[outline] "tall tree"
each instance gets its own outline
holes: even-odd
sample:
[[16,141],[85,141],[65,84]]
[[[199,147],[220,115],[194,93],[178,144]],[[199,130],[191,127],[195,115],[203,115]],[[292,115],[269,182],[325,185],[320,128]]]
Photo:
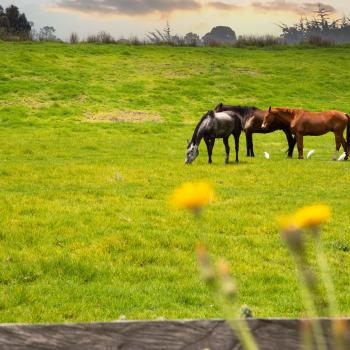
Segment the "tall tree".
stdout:
[[2,35],[8,32],[9,28],[9,22],[7,17],[2,6],[0,4],[0,35]]
[[7,31],[9,32],[7,33],[23,36],[29,36],[31,28],[31,26],[27,19],[25,15],[20,13],[18,7],[12,5],[7,8],[6,9],[4,15],[7,19],[6,21],[8,26]]

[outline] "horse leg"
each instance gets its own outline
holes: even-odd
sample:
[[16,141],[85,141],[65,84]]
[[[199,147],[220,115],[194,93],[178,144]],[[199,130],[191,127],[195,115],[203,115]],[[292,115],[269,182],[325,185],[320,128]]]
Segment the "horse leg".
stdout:
[[304,159],[303,152],[303,135],[299,133],[297,133],[296,136],[297,148],[298,146],[299,159]]
[[296,139],[295,139],[290,131],[291,130],[283,130],[286,136],[288,143],[289,148],[288,149],[288,156],[289,158],[293,158],[293,154],[295,145],[296,143]]
[[246,141],[247,153],[247,157],[250,157],[250,144],[249,135],[247,131],[246,132]]
[[212,162],[212,153],[211,140],[206,138],[204,139],[207,147],[208,157],[209,158],[208,163],[211,164]]
[[212,157],[214,145],[215,145],[215,138],[211,139],[210,140],[210,149],[211,157]]
[[228,137],[224,138],[223,137],[223,141],[225,146],[226,153],[225,164],[228,164],[229,162],[230,149],[229,144]]
[[[237,134],[234,134],[235,143],[236,159],[236,163],[240,162],[239,161],[239,143],[241,132],[240,130]],[[254,156],[254,155],[255,154],[251,155]]]
[[252,132],[248,130],[246,130],[246,134],[247,148],[247,157],[254,157],[253,142]]
[[343,134],[341,135],[342,137],[342,142],[341,142],[344,149],[344,151],[346,154],[345,160],[348,160],[349,152],[349,150],[347,142],[343,136]]
[[[332,159],[335,161],[337,161],[339,156],[339,151],[341,146],[343,142],[343,135],[340,133],[335,133],[336,150],[336,151]],[[343,146],[344,148],[344,143]],[[345,143],[346,145],[346,142]]]

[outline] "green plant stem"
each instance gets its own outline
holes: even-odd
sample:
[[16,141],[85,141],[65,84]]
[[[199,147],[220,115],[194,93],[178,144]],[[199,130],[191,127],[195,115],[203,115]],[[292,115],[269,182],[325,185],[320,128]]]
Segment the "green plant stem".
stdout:
[[311,292],[306,279],[305,274],[304,264],[299,255],[293,254],[296,262],[300,283],[301,289],[303,296],[303,298],[307,312],[311,322],[317,347],[320,350],[327,350],[326,342],[323,334],[323,330],[320,322],[317,318],[317,310],[315,305],[313,301],[312,292]]
[[[326,290],[328,305],[328,312],[330,317],[334,317],[339,316],[339,310],[334,286],[329,266],[322,242],[320,232],[316,231],[313,235],[315,243],[315,248],[317,260],[321,271],[321,277],[323,281]],[[341,348],[336,345],[340,342],[338,341],[335,327],[336,326],[335,322],[332,322],[333,343],[336,349]]]
[[331,276],[330,268],[329,267],[326,256],[324,252],[322,241],[319,233],[314,234],[316,257],[317,255],[318,264],[320,267],[321,273],[321,277],[325,286],[326,290],[329,308],[329,316],[334,317],[339,315],[339,311],[334,285]]
[[224,303],[224,314],[226,319],[229,323],[231,327],[235,332],[240,342],[244,349],[249,350],[258,350],[259,348],[255,340],[253,335],[250,330],[249,326],[246,320],[244,319],[232,319],[232,316],[229,315],[232,310],[229,306],[229,305]]
[[303,320],[302,323],[302,331],[301,329],[302,335],[303,349],[306,350],[313,350],[313,337],[312,326],[311,321],[307,320]]

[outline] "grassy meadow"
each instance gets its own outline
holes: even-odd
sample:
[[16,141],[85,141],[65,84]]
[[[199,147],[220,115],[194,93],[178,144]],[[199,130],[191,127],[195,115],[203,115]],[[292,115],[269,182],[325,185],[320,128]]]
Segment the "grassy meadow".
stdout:
[[[227,257],[240,288],[240,303],[249,305],[256,317],[298,317],[304,314],[293,263],[279,235],[276,217],[304,205],[321,202],[330,205],[333,211],[331,222],[324,227],[324,239],[342,314],[350,314],[350,245],[349,226],[350,200],[350,162],[331,162],[335,147],[333,135],[305,139],[305,150],[315,149],[316,153],[311,160],[287,160],[286,155],[287,143],[282,132],[254,137],[256,159],[245,158],[245,136],[241,140],[240,165],[234,164],[233,139],[230,165],[224,166],[224,147],[219,140],[214,149],[213,164],[209,167],[204,142],[199,157],[192,166],[184,166],[186,142],[202,114],[221,102],[266,108],[270,105],[300,107],[312,110],[338,109],[350,113],[350,47],[326,49],[294,48],[255,49],[211,48],[181,48],[141,46],[35,43],[0,43],[0,322],[62,322],[115,320],[124,314],[128,319],[185,318],[220,318],[220,308],[199,277],[194,249],[203,233],[213,257]],[[205,210],[200,225],[189,214],[169,208],[168,199],[174,188],[190,180],[208,180],[216,187],[217,201]],[[263,151],[271,152],[271,160],[264,159]]]

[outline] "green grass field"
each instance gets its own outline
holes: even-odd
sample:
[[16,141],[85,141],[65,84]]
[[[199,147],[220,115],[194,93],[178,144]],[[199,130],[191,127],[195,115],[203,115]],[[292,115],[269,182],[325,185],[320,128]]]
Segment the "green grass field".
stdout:
[[[257,317],[296,317],[304,314],[293,264],[278,232],[276,217],[304,205],[322,202],[333,208],[332,220],[324,229],[324,240],[343,316],[350,313],[350,263],[349,208],[350,163],[330,161],[335,147],[333,135],[305,139],[305,150],[313,148],[317,151],[312,160],[286,160],[287,143],[282,132],[255,136],[256,159],[245,158],[245,137],[241,142],[241,163],[224,166],[224,147],[219,141],[214,150],[214,164],[209,167],[204,143],[199,157],[193,166],[184,166],[186,142],[202,114],[220,102],[266,107],[270,105],[308,108],[312,110],[338,109],[350,113],[350,48],[315,49],[289,48],[265,49],[136,47],[125,46],[46,44],[20,44],[0,43],[0,294],[0,322],[46,322],[114,320],[122,314],[132,319],[220,317],[220,308],[199,278],[194,250],[200,236],[197,224],[189,214],[171,209],[167,200],[175,187],[188,180],[208,180],[216,187],[217,201],[205,210],[200,230],[205,232],[210,251],[214,257],[227,257],[240,287],[240,303],[249,305]],[[271,160],[263,159],[263,151],[271,152]]]

